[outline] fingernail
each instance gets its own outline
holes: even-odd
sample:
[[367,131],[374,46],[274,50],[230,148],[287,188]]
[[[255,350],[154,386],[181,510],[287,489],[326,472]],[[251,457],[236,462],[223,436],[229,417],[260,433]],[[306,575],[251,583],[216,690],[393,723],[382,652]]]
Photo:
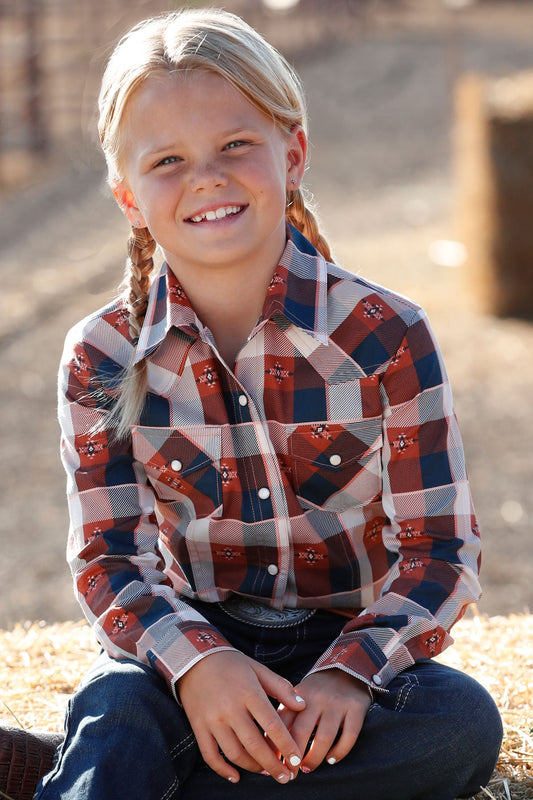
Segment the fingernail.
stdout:
[[261,771],[261,775],[268,777],[269,777],[270,773],[269,774],[266,770],[262,770],[264,771]]
[[296,773],[291,773],[290,778],[291,781],[295,779],[296,777]]
[[278,707],[278,711],[281,711],[285,709],[285,705],[282,703],[280,703]]
[[229,782],[235,783],[237,782],[235,777],[231,776],[229,776],[228,779]]
[[301,759],[296,755],[292,755],[289,760],[291,765],[295,767],[299,766],[301,762]]
[[278,780],[280,783],[284,783],[289,782],[290,778],[289,775],[285,774],[282,774],[278,776]]
[[305,701],[301,696],[297,695],[295,697],[296,702],[301,703],[305,703]]
[[331,757],[327,759],[327,763],[331,765],[334,765],[336,762],[337,761],[336,758],[332,757]]
[[305,766],[301,766],[300,768],[303,773],[305,774],[309,774],[311,771],[309,767]]

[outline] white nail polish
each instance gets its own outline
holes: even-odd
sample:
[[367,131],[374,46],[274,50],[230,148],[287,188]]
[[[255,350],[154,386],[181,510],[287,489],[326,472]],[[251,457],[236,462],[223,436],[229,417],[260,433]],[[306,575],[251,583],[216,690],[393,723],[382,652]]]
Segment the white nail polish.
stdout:
[[296,755],[292,755],[289,760],[291,765],[295,767],[299,766],[301,762],[301,759]]
[[327,759],[328,764],[333,765],[337,762],[336,758],[332,757],[331,757]]
[[296,695],[295,698],[296,702],[301,703],[305,703],[305,700],[300,696]]

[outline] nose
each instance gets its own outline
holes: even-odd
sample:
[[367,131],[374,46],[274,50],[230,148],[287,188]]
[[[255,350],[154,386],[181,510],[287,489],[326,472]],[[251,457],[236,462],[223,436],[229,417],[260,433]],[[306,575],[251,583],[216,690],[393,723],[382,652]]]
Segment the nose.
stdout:
[[195,192],[210,191],[227,185],[227,177],[225,173],[218,164],[211,162],[199,164],[191,166],[190,184],[191,190]]

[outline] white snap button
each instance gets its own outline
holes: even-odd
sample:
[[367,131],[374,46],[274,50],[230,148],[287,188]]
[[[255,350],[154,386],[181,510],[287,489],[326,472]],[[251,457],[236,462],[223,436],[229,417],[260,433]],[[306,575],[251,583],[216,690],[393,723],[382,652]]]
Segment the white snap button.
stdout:
[[268,488],[267,487],[263,487],[258,490],[258,496],[261,500],[265,500],[269,498],[270,496],[270,492]]
[[377,686],[381,686],[382,684],[382,678],[377,674],[376,674],[372,676],[372,680],[375,685]]
[[276,564],[270,564],[267,568],[268,573],[272,576],[274,576],[278,574],[278,568]]
[[240,394],[238,399],[239,403],[242,407],[244,407],[248,405],[248,399],[245,394]]
[[331,466],[338,466],[341,464],[342,460],[341,456],[338,454],[333,454],[329,459]]
[[181,470],[183,466],[182,462],[178,459],[176,459],[172,461],[170,465],[172,470],[177,472],[181,471]]

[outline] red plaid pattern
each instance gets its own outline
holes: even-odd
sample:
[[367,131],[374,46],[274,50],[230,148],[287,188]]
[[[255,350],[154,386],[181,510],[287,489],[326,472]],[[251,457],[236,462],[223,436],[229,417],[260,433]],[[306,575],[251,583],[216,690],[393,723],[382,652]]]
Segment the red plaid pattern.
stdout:
[[127,441],[117,443],[105,422],[120,387],[121,372],[135,353],[120,299],[81,322],[68,335],[60,372],[59,409],[71,521],[68,553],[81,604],[104,647],[115,656],[128,655],[152,664],[173,687],[180,675],[212,649],[232,647],[187,601],[192,597],[207,602],[223,601],[233,593],[254,597],[275,607],[313,607],[337,610],[349,616],[344,631],[317,663],[315,670],[339,666],[379,688],[419,657],[436,654],[450,643],[449,629],[478,594],[479,539],[450,392],[442,360],[423,311],[413,303],[325,262],[302,236],[293,230],[268,291],[260,320],[238,356],[235,372],[228,371],[170,269],[165,265],[154,282],[135,358],[148,358],[148,394],[144,412]]

